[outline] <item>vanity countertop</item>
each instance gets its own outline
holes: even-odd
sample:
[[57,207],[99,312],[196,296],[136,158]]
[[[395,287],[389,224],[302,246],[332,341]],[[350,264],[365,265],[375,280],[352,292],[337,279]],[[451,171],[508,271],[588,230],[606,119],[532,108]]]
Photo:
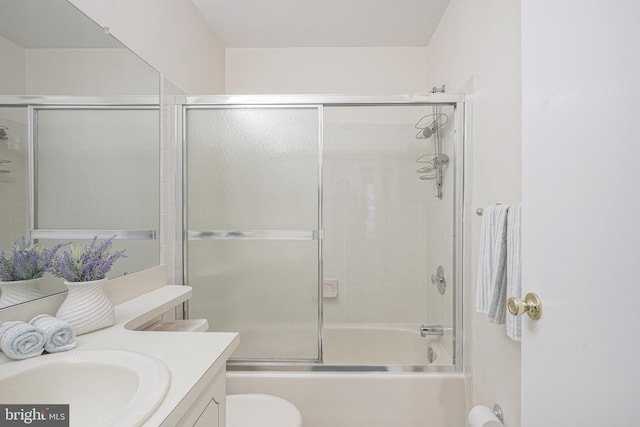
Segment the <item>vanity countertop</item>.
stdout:
[[[138,331],[134,330],[154,319],[190,298],[193,290],[187,286],[163,286],[147,293],[115,306],[116,314],[116,322],[113,326],[79,336],[76,340],[77,346],[75,350],[102,349],[114,349],[135,351],[153,356],[161,360],[169,369],[171,376],[170,386],[165,397],[157,409],[143,425],[147,426],[172,425],[180,419],[199,395],[198,391],[211,381],[220,370],[224,370],[227,360],[239,344],[238,333]],[[15,362],[0,353],[0,364]]]

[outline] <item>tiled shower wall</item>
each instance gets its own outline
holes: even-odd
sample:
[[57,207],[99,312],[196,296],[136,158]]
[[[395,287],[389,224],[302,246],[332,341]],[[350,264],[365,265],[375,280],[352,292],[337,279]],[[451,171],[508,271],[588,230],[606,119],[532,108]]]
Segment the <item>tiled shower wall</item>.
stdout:
[[416,170],[423,165],[415,161],[424,154],[433,153],[433,139],[417,140],[414,125],[423,115],[432,113],[431,107],[325,107],[324,154],[324,280],[338,280],[338,298],[324,298],[324,317],[326,323],[356,323],[413,324],[428,321],[439,323],[451,322],[453,298],[451,290],[442,297],[430,281],[431,274],[440,263],[450,272],[452,267],[452,247],[451,172],[445,174],[445,200],[436,199],[434,182],[420,180]]

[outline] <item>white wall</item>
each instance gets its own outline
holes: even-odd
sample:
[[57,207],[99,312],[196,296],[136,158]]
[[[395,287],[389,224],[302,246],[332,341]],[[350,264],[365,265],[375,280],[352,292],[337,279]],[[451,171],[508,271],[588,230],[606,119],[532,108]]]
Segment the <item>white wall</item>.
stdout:
[[70,0],[74,5],[103,27],[108,27],[111,34],[155,68],[187,94],[215,94],[224,92],[224,48],[213,31],[209,27],[190,0],[114,0],[106,2],[99,0]]
[[270,49],[232,48],[226,49],[226,93],[231,94],[297,93],[348,94],[392,94],[426,92],[432,88],[427,86],[426,71],[427,60],[424,48],[409,47],[405,48],[276,48]]
[[36,95],[100,96],[115,95],[158,95],[159,87],[159,77],[157,71],[126,49],[25,49],[26,63],[26,93]]
[[0,36],[0,56],[2,60],[2,72],[0,80],[0,95],[57,95],[80,96],[132,95],[158,95],[159,79],[157,71],[126,49],[26,49]]
[[20,46],[1,36],[0,37],[0,54],[1,62],[0,95],[14,95],[23,94],[25,89],[25,78],[26,70],[24,49]]
[[[520,90],[520,2],[452,0],[427,48],[429,82],[433,85],[445,83],[449,92],[470,92],[472,96],[472,132],[467,151],[468,157],[467,190],[471,192],[468,202],[469,211],[498,202],[512,203],[520,200],[521,149]],[[466,361],[471,363],[472,379],[472,404],[484,404],[491,407],[497,401],[505,411],[506,425],[511,427],[520,426],[520,344],[510,341],[505,334],[504,326],[487,323],[482,315],[472,312],[474,298],[481,218],[471,213],[467,220],[469,226],[465,251],[471,268],[465,272],[466,295],[465,312],[471,314],[471,321],[466,323],[467,333],[471,346],[467,346]]]
[[161,80],[160,91],[161,119],[160,134],[161,150],[160,155],[161,164],[160,223],[161,262],[167,266],[168,278],[169,283],[174,284],[181,283],[182,273],[181,269],[182,263],[182,254],[179,249],[181,244],[182,234],[181,217],[182,213],[182,196],[179,184],[180,180],[178,175],[180,172],[177,166],[179,161],[178,146],[178,141],[181,136],[178,131],[177,114],[176,105],[180,96],[185,94],[163,76]]

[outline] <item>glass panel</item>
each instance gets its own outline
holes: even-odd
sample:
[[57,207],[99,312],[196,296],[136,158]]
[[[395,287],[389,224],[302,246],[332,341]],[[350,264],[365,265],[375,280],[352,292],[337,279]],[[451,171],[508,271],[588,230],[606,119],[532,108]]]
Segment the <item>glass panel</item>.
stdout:
[[[314,108],[211,108],[187,110],[187,169],[188,231],[222,230],[316,230],[318,226],[318,110]],[[280,240],[194,240],[188,244],[187,283],[194,287],[194,297],[190,304],[190,317],[208,318],[212,330],[241,332],[241,344],[233,357],[242,359],[313,360],[318,359],[318,241],[289,240],[286,235]]]
[[317,241],[235,241],[189,241],[189,285],[194,288],[194,297],[189,302],[190,318],[207,318],[212,331],[239,331],[241,335],[241,344],[234,354],[235,359],[273,359],[278,360],[317,359],[318,355],[318,283]]
[[187,132],[188,146],[189,226],[191,230],[221,229],[256,230],[267,229],[317,229],[318,111],[314,108],[270,108],[258,109],[233,108],[229,109],[202,109],[188,110]]
[[[159,226],[159,114],[157,110],[149,109],[37,109],[35,150],[36,162],[36,229],[58,229],[157,230]],[[159,243],[155,241],[128,241],[115,244],[128,248],[128,257],[115,264],[121,272],[136,271],[159,264]],[[115,268],[109,277],[118,275]]]
[[[453,122],[453,108],[447,107],[448,124],[442,117],[438,148],[435,136],[416,138],[422,127],[432,123],[433,108],[429,106],[390,106],[386,107],[324,107],[324,161],[323,224],[325,235],[323,254],[324,281],[338,281],[338,296],[324,299],[324,360],[326,364],[377,365],[428,365],[428,347],[438,348],[440,365],[452,365],[453,287],[453,171],[449,164],[442,168],[443,198],[439,200],[433,171],[417,171],[427,166],[439,149],[453,159],[451,147],[452,135],[448,130]],[[443,264],[448,280],[448,288],[443,296],[431,282],[431,276]],[[445,336],[420,337],[421,324],[448,326]],[[348,344],[358,338],[357,350]]]

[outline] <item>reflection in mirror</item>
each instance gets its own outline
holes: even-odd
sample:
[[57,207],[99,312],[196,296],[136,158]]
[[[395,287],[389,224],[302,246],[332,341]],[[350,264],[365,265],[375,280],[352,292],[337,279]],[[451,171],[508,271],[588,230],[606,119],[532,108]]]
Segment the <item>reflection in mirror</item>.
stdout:
[[20,108],[0,108],[0,125],[5,130],[4,137],[0,139],[0,188],[0,249],[8,248],[12,240],[12,234],[26,235],[28,228],[28,184],[26,171],[27,167],[27,107]]
[[[158,95],[159,75],[156,71],[65,0],[1,0],[0,5],[0,62],[3,68],[0,83],[0,250],[10,250],[14,236],[30,236],[30,227],[63,230],[151,230],[152,239],[117,239],[113,248],[127,248],[128,257],[110,277],[159,265],[160,249],[156,231],[159,227],[159,110],[155,108],[96,106],[95,99],[117,98],[122,105],[129,105],[128,100],[141,95]],[[86,242],[85,238],[40,234],[32,234],[42,246],[49,247],[60,241]],[[47,274],[38,286],[43,296],[65,290],[61,281]],[[59,103],[60,97],[68,101],[69,97],[93,97],[92,107],[44,106]],[[30,99],[37,99],[40,105],[29,111]],[[111,204],[112,212],[105,211],[105,204]],[[37,204],[47,210],[39,213]],[[35,206],[31,209],[32,189]],[[52,102],[49,94],[58,97]]]
[[[35,146],[35,204],[33,236],[47,246],[71,240],[85,245],[91,237],[107,238],[117,235],[113,243],[113,250],[127,249],[127,257],[118,261],[110,272],[110,277],[150,267],[159,264],[158,241],[153,238],[159,227],[158,207],[159,203],[159,126],[157,109],[109,106],[97,108],[34,108]],[[87,230],[84,234],[69,230]]]
[[[8,258],[15,235],[24,236],[28,234],[28,181],[26,172],[28,163],[27,146],[27,107],[20,108],[0,108],[0,126],[4,131],[0,138],[0,248],[6,252]],[[47,289],[47,285],[41,282],[31,285],[7,283],[9,284],[0,283],[0,308],[20,302],[59,291],[59,285],[53,285],[53,289]]]

